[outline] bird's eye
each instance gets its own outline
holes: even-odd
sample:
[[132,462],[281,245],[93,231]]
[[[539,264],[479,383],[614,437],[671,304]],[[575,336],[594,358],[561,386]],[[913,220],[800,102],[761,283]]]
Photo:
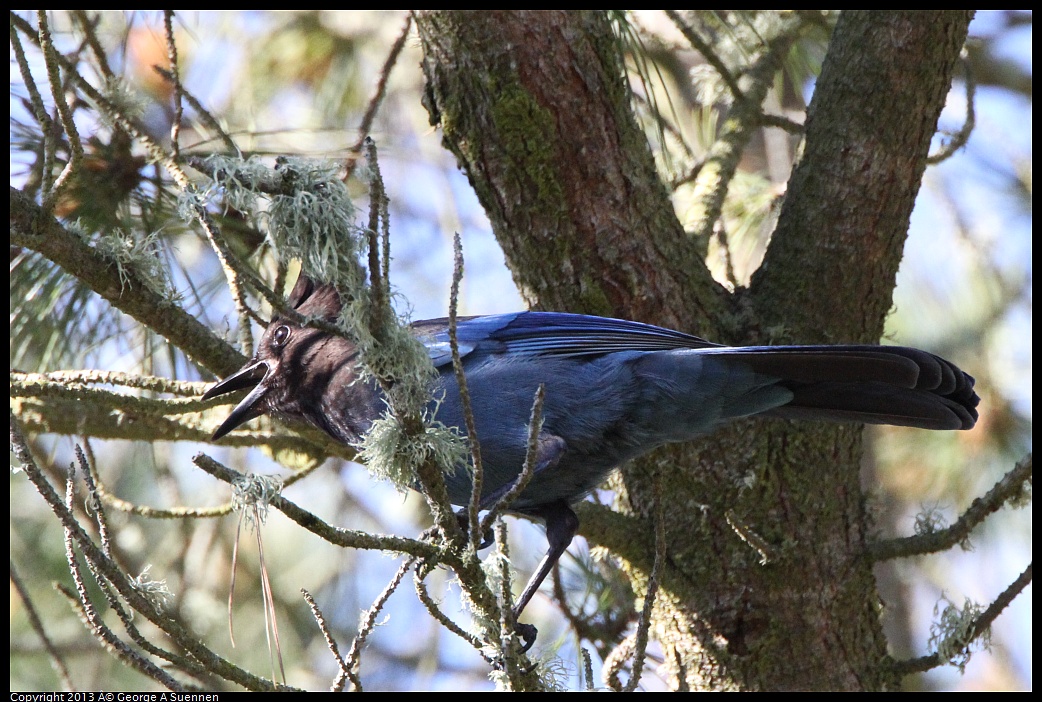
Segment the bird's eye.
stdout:
[[272,338],[272,344],[275,348],[279,348],[285,345],[290,335],[290,331],[289,327],[285,325],[277,326]]

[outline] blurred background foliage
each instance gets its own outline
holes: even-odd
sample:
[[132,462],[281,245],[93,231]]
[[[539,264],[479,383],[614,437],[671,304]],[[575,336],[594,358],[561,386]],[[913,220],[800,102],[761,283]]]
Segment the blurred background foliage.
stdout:
[[[926,348],[952,359],[977,377],[982,421],[972,433],[932,433],[874,427],[864,479],[883,536],[908,535],[918,512],[937,509],[950,523],[1031,448],[1031,12],[991,11],[978,14],[934,144],[939,152],[967,122],[967,75],[972,76],[974,129],[965,146],[928,171],[915,211],[887,334],[888,341]],[[392,279],[416,319],[443,316],[447,311],[452,232],[461,232],[466,263],[459,314],[510,312],[523,306],[475,196],[424,111],[419,45],[404,11],[288,12],[179,12],[174,19],[180,81],[199,104],[186,104],[178,138],[182,156],[227,153],[229,138],[243,155],[313,157],[341,163],[357,175],[355,147],[365,131],[375,139],[392,208]],[[117,253],[207,326],[234,341],[235,313],[217,260],[199,229],[179,217],[177,187],[139,144],[68,83],[64,88],[83,142],[83,164],[58,195],[54,214],[90,241]],[[726,113],[728,96],[721,74],[687,43],[681,26],[694,27],[736,76],[779,15],[767,12],[673,14],[642,11],[616,15],[628,58],[635,103],[682,222],[688,223],[694,176]],[[189,380],[211,380],[179,351],[34,252],[11,247],[11,369],[28,372],[98,369]],[[232,518],[159,521],[109,508],[115,546],[130,572],[146,570],[172,590],[171,610],[224,655],[259,674],[269,670],[255,545],[240,547],[235,608],[237,649],[227,643],[226,603],[235,526]],[[289,683],[313,689],[327,688],[334,668],[298,589],[315,593],[341,642],[351,640],[361,612],[390,579],[398,563],[386,554],[334,549],[273,514],[263,528],[265,557],[272,575]],[[707,262],[722,285],[745,285],[762,257],[799,143],[799,131],[835,15],[805,12],[806,31],[779,75],[766,107],[789,122],[759,131],[730,186],[717,236],[706,243]],[[891,651],[899,658],[925,654],[938,600],[990,602],[1031,560],[1029,510],[1005,510],[976,530],[972,548],[878,567]],[[170,67],[160,12],[90,12],[49,12],[55,47],[76,64],[77,72],[146,126],[152,139],[168,148],[175,116],[172,85],[153,66]],[[100,649],[50,582],[68,580],[60,527],[21,474],[11,475],[11,557],[78,689],[138,689],[155,685]],[[406,588],[393,596],[362,660],[368,690],[490,688],[485,661],[434,622]],[[200,444],[92,440],[88,443],[110,494],[135,505],[210,507],[228,502],[227,490],[196,470],[190,460]],[[578,640],[546,596],[528,608],[541,632],[539,645],[561,657],[571,689],[579,687],[577,645],[603,654],[633,623],[611,560],[591,556],[577,544],[562,564],[560,593],[597,625],[592,640]],[[333,460],[285,493],[337,526],[415,536],[427,520],[420,499],[375,482],[356,464]],[[1031,587],[996,622],[991,652],[977,653],[962,675],[950,667],[904,681],[912,689],[1029,689],[1031,685]],[[50,159],[11,45],[11,185],[37,197],[70,156],[66,136],[53,121],[49,134],[60,146]],[[11,690],[54,690],[60,686],[18,596],[11,591]],[[215,208],[224,235],[271,281],[275,259],[259,213]],[[237,451],[207,445],[204,449],[242,472],[287,473],[261,450]],[[31,436],[36,455],[58,475],[81,436]],[[513,523],[514,563],[522,572],[533,567],[544,546],[536,528]],[[432,576],[433,591],[461,622],[457,593],[441,574]],[[40,51],[23,38],[25,58],[39,85],[47,85]],[[371,98],[383,79],[386,93],[370,121]],[[364,208],[364,183],[353,177],[347,183]],[[643,686],[659,690],[652,664]],[[43,94],[52,121],[55,101]],[[34,13],[17,15],[35,25]]]

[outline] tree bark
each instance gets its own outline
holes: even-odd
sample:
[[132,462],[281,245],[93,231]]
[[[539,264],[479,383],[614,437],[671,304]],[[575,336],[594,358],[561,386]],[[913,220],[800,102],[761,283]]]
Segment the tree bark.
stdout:
[[417,15],[428,85],[426,106],[476,191],[503,248],[520,291],[532,307],[607,315],[624,313],[631,318],[658,321],[689,329],[719,318],[725,312],[725,292],[712,279],[673,212],[668,193],[657,176],[646,138],[633,118],[617,40],[603,14],[585,12],[496,12],[427,12]]

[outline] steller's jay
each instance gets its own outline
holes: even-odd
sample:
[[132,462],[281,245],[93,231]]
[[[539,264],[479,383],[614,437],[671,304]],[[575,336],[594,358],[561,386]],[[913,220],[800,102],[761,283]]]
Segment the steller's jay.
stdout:
[[[508,491],[521,472],[526,453],[532,399],[538,385],[545,384],[542,428],[533,478],[509,510],[545,521],[549,550],[514,607],[518,616],[576,534],[579,522],[570,505],[592,491],[613,468],[666,443],[692,440],[736,419],[756,415],[784,418],[885,424],[942,430],[971,429],[978,418],[974,379],[949,362],[925,351],[899,346],[845,345],[726,347],[677,331],[634,322],[567,313],[524,312],[458,319],[457,335],[484,464],[482,506],[489,507]],[[207,390],[204,399],[252,387],[214,434],[215,440],[262,413],[304,419],[344,444],[355,444],[385,409],[381,394],[375,384],[358,382],[357,348],[346,339],[275,316],[262,337],[255,357],[244,367]],[[437,420],[467,434],[450,352],[447,319],[414,322],[411,330],[426,345],[437,371]],[[288,304],[302,315],[336,322],[342,305],[332,285],[319,285],[302,275],[291,293]],[[462,470],[444,476],[451,501],[467,505],[472,491],[469,472]],[[534,627],[522,630],[529,646]]]

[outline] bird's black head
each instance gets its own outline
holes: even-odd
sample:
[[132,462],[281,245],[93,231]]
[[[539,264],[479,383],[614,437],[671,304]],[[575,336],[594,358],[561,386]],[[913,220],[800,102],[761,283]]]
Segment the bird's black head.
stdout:
[[[211,387],[203,396],[204,400],[239,390],[252,388],[214,433],[213,440],[219,439],[240,425],[265,413],[306,420],[345,444],[356,441],[372,421],[373,407],[378,405],[371,385],[356,382],[355,362],[357,355],[356,347],[347,339],[276,316],[272,320],[259,342],[256,354],[244,367]],[[320,285],[301,274],[289,297],[288,305],[301,315],[335,323],[341,309],[341,301],[335,288],[329,284]]]

